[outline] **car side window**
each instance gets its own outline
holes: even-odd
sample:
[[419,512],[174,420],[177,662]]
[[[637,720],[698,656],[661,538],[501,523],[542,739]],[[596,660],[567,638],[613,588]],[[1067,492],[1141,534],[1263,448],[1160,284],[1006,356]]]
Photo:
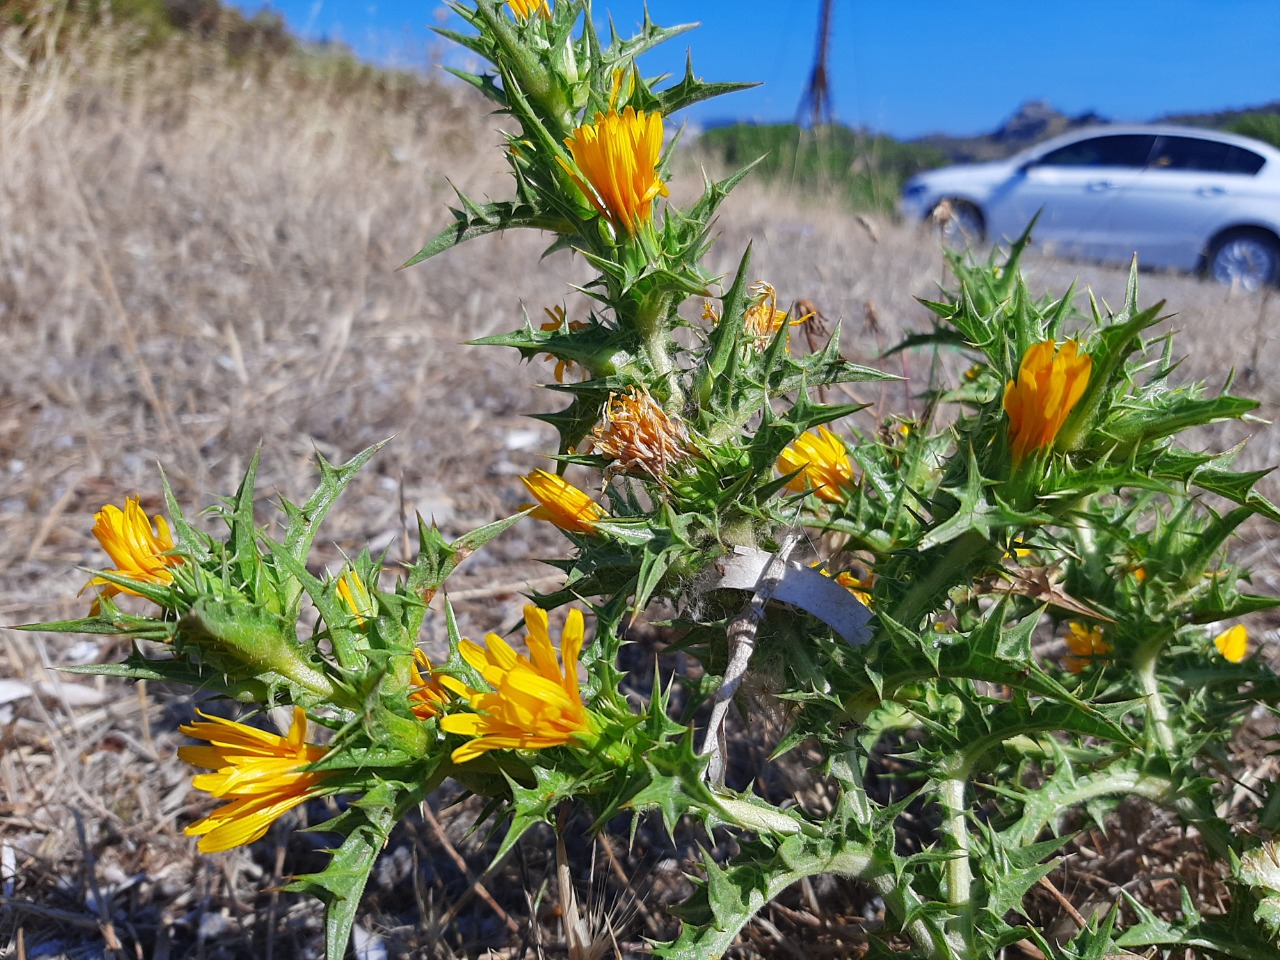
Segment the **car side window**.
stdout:
[[1187,136],[1161,136],[1150,166],[1163,169],[1203,172],[1232,173],[1250,175],[1255,174],[1265,164],[1265,159],[1252,151],[1227,143]]
[[1072,167],[1095,166],[1141,168],[1146,165],[1156,139],[1154,135],[1132,134],[1113,134],[1090,138],[1060,147],[1047,153],[1036,162],[1036,166],[1068,166]]

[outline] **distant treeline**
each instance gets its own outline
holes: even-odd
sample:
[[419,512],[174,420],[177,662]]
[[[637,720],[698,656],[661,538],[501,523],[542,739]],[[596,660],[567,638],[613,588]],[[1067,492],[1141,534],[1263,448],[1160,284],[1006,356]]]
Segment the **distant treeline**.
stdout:
[[946,157],[936,149],[900,142],[886,136],[869,134],[835,124],[809,129],[793,124],[768,125],[735,124],[707,129],[698,140],[699,150],[735,169],[760,158],[759,173],[770,180],[795,187],[800,192],[824,196],[855,210],[889,210],[896,201],[903,181],[917,172],[946,163]]
[[1249,137],[1268,143],[1280,149],[1280,114],[1272,112],[1258,112],[1239,117],[1226,125],[1225,129],[1230,132]]

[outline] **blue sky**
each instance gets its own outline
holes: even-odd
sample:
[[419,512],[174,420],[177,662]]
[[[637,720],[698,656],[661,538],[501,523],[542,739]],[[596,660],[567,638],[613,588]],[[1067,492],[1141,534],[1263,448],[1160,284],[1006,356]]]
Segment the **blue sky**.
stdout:
[[[1043,99],[1069,115],[1092,111],[1116,120],[1148,120],[1164,114],[1249,106],[1280,100],[1280,0],[835,0],[829,70],[836,119],[907,138],[940,131],[964,135],[992,131],[1025,100]],[[793,120],[812,65],[820,0],[648,0],[652,18],[662,25],[699,21],[702,26],[641,59],[645,75],[681,71],[686,50],[692,49],[695,72],[705,80],[761,80],[765,86],[693,108],[694,120]],[[457,64],[457,49],[430,34],[431,25],[464,26],[433,0],[274,0],[270,4],[300,37],[341,39],[364,58],[433,70],[444,59]],[[642,17],[642,0],[595,0],[596,16],[610,12],[621,33],[632,31]],[[234,0],[250,13],[265,6],[258,0]]]

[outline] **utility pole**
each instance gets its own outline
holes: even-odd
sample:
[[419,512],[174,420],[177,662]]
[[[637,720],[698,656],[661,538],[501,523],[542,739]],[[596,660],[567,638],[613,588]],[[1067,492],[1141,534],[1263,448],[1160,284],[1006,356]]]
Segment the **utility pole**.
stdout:
[[814,64],[811,75],[797,111],[797,123],[803,123],[807,113],[808,124],[813,129],[832,122],[831,98],[827,68],[833,0],[821,0],[821,4]]

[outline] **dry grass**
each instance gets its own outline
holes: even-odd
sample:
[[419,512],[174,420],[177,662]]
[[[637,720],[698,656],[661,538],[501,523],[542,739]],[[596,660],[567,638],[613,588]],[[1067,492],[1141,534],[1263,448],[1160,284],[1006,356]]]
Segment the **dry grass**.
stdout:
[[[16,39],[0,34],[0,322],[7,335],[0,382],[0,621],[16,623],[81,615],[84,568],[102,562],[88,532],[93,511],[141,490],[156,505],[158,463],[184,502],[201,506],[232,488],[260,444],[263,519],[274,496],[305,497],[313,449],[338,459],[394,434],[327,527],[331,560],[367,543],[401,556],[403,517],[420,510],[452,534],[511,511],[521,498],[516,479],[552,447],[552,431],[520,415],[548,404],[532,387],[550,371],[461,341],[506,329],[570,295],[565,282],[584,278],[583,266],[560,254],[540,263],[541,239],[524,233],[488,239],[408,272],[395,270],[445,219],[449,177],[474,195],[507,193],[491,117],[464,91],[435,85],[395,97],[298,81],[283,64],[227,69],[216,51],[184,47],[121,63],[112,34],[30,63]],[[0,646],[0,884],[0,954],[6,956],[313,957],[321,937],[317,904],[273,891],[280,878],[315,866],[320,839],[279,830],[249,851],[201,858],[180,830],[205,808],[174,754],[190,705],[182,692],[59,678],[59,664],[119,658],[120,645],[5,631]],[[514,956],[559,950],[551,897],[526,903],[523,892],[554,883],[548,851],[527,849],[479,885],[487,834],[466,832],[478,810],[465,803],[404,826],[373,875],[362,921],[368,956]],[[889,222],[864,220],[748,185],[727,205],[716,267],[727,272],[748,240],[755,242],[755,273],[842,323],[847,354],[862,363],[926,318],[913,296],[933,293],[943,261],[928,237]],[[1189,375],[1220,382],[1230,367],[1273,414],[1280,300],[1234,294],[1179,276],[1147,276],[1144,294],[1176,306]],[[862,921],[856,893],[838,885],[801,891],[754,928],[739,956],[786,955],[810,941],[821,955],[850,956]],[[510,624],[521,599],[514,585],[548,572],[530,559],[557,548],[531,527],[468,562],[455,584],[468,632]],[[678,849],[600,850],[596,876],[609,902],[626,901],[639,870],[640,901],[623,941],[671,932],[652,912],[654,902],[680,896]],[[1107,301],[1120,302],[1123,271],[1033,262],[1032,282],[1058,288],[1083,272]],[[1280,461],[1275,431],[1260,429],[1244,457],[1252,466]],[[881,412],[911,412],[910,384],[864,396]],[[894,371],[927,377],[929,357],[894,360]],[[1275,590],[1271,542],[1250,545]]]

